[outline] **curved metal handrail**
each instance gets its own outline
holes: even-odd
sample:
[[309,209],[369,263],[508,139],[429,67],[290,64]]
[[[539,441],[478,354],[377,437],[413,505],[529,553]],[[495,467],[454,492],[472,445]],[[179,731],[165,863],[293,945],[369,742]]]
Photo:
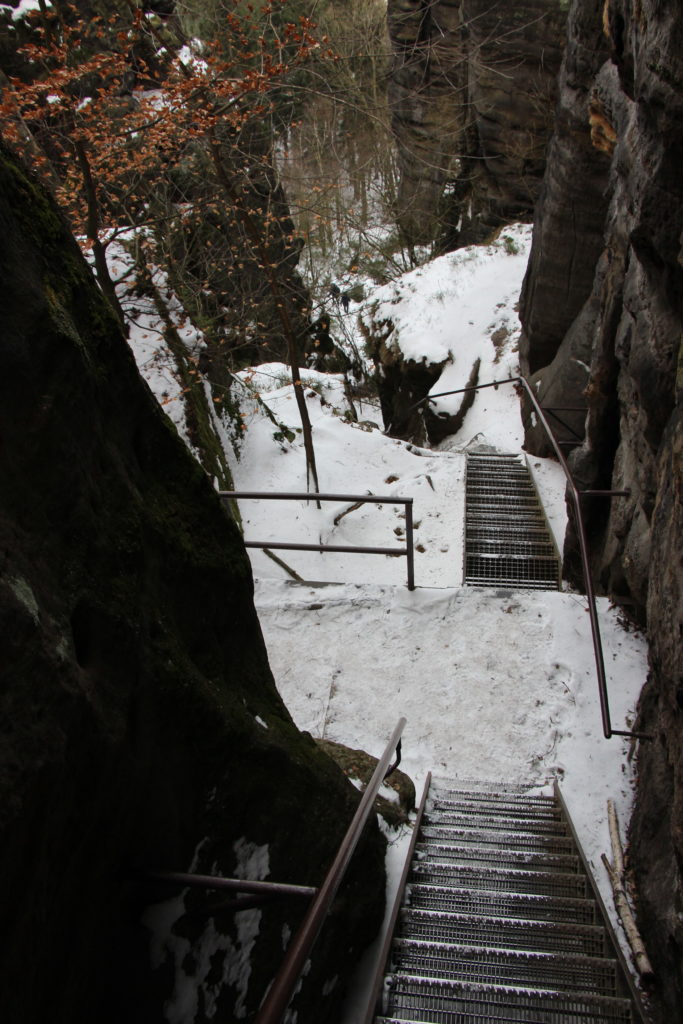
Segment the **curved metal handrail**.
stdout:
[[256,1018],[256,1024],[280,1024],[286,1011],[293,992],[328,913],[359,840],[406,723],[406,719],[402,717],[397,724],[369,782],[329,871],[290,945],[276,977],[266,995]]
[[588,545],[581,503],[582,494],[624,495],[629,492],[600,491],[580,491],[577,487],[566,459],[550,427],[544,411],[526,378],[517,376],[493,382],[469,386],[428,396],[415,404],[415,408],[440,397],[508,384],[522,386],[551,444],[558,461],[565,475],[569,492],[576,515],[576,523],[585,589],[590,619],[602,720],[604,737],[608,739],[615,735],[639,738],[650,738],[642,733],[612,728],[603,651],[597,612],[596,598],[590,571]]

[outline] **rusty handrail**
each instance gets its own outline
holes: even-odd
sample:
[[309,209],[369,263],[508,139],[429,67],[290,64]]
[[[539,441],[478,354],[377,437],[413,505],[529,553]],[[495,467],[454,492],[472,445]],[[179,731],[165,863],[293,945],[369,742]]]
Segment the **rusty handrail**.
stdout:
[[281,966],[266,995],[256,1018],[256,1024],[280,1024],[309,955],[327,916],[370,813],[394,751],[397,746],[407,720],[402,717],[398,722],[377,765],[372,777],[363,793],[361,800],[332,864],[315,898],[311,903],[304,919],[288,948]]
[[[496,388],[503,384],[513,384],[523,387],[544,430],[567,480],[567,484],[576,515],[576,524],[585,589],[589,612],[604,736],[608,739],[615,735],[639,738],[649,738],[642,733],[612,728],[603,651],[594,589],[591,576],[587,539],[581,503],[582,492],[577,488],[565,456],[551,429],[542,407],[527,380],[522,375],[497,381],[430,395],[416,403],[416,407],[439,397],[492,387]],[[603,492],[615,495],[625,492]]]
[[349,553],[382,554],[393,556],[405,556],[407,560],[407,585],[409,590],[415,590],[414,570],[413,498],[391,496],[320,493],[240,491],[217,491],[221,500],[246,499],[285,500],[346,501],[373,504],[402,504],[405,508],[406,534],[406,547],[394,548],[370,546],[295,543],[281,542],[244,541],[245,547],[276,550],[325,551]]

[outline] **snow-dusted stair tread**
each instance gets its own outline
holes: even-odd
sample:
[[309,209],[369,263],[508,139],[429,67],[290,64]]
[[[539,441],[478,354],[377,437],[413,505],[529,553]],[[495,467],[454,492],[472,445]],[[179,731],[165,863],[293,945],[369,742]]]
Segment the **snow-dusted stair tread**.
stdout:
[[530,787],[497,787],[492,783],[475,785],[458,781],[456,785],[443,783],[430,794],[413,853],[403,904],[398,914],[377,1024],[560,1024],[641,1023],[639,1001],[630,989],[559,801],[530,791]]
[[557,897],[540,894],[501,892],[420,884],[412,882],[406,897],[408,906],[412,909],[422,909],[445,913],[474,916],[486,918],[497,917],[512,921],[549,921],[579,924],[594,924],[599,922],[594,900]]
[[570,991],[580,989],[602,995],[617,995],[616,963],[613,959],[562,954],[511,951],[493,948],[430,943],[418,940],[397,938],[395,942],[393,954],[394,971],[421,976],[432,976],[446,979],[541,987],[549,987]]
[[560,581],[560,560],[529,470],[517,456],[481,455],[468,455],[466,478],[465,549],[464,584],[472,586],[500,586],[534,590],[545,589],[558,590]]

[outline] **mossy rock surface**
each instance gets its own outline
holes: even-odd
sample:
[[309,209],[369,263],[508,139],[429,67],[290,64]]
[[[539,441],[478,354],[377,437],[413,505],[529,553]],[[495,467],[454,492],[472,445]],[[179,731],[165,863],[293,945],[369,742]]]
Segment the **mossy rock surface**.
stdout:
[[[156,1024],[168,1019],[166,1005],[184,993],[192,1020],[251,1020],[304,908],[290,901],[232,915],[181,917],[181,893],[140,884],[144,871],[162,869],[262,876],[318,886],[358,802],[358,794],[311,739],[297,730],[274,685],[254,607],[251,569],[237,528],[138,374],[131,352],[65,224],[46,195],[4,149],[0,149],[0,440],[0,629],[2,636],[0,707],[0,985],[6,1024],[40,1024],[96,1020],[102,1024]],[[343,981],[382,917],[384,885],[384,839],[371,826],[343,887],[297,1004],[300,1024],[332,1020]],[[146,904],[163,899],[172,928],[153,937],[143,919]]]
[[[380,794],[375,801],[375,809],[394,830],[407,822],[410,814],[415,808],[415,787],[409,776],[396,768],[385,781],[385,786],[393,790],[396,795],[395,799]],[[376,768],[379,759],[364,751],[351,748],[331,740],[317,739],[316,744],[337,763],[347,778],[360,781],[364,790]]]

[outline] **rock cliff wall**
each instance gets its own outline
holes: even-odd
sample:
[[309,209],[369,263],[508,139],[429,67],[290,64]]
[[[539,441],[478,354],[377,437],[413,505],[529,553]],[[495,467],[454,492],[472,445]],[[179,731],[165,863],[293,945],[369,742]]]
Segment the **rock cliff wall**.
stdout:
[[513,4],[500,0],[388,0],[388,22],[393,54],[389,93],[400,164],[399,220],[406,239],[413,244],[430,243],[436,238],[449,248],[482,241],[503,223],[530,218],[543,174],[545,149],[550,136],[556,96],[556,79],[562,52],[567,5],[558,0],[527,0]]
[[[637,804],[631,831],[631,862],[635,875],[640,921],[657,973],[662,1022],[680,1018],[683,1001],[683,763],[681,716],[683,712],[683,428],[680,417],[683,392],[680,347],[683,324],[683,7],[673,0],[606,0],[599,13],[593,0],[574,0],[562,78],[558,123],[534,230],[534,246],[523,294],[522,317],[526,332],[523,356],[546,404],[585,407],[573,424],[586,437],[569,458],[577,481],[587,487],[630,489],[629,498],[597,499],[585,507],[598,582],[640,621],[647,623],[651,647],[651,673],[640,704],[638,726],[653,738],[640,744]],[[566,549],[570,575],[573,570],[574,537],[570,529]],[[542,445],[530,423],[527,446],[538,453]]]
[[[3,1020],[11,1024],[84,1022],[157,1024],[183,1004],[190,1020],[251,1020],[304,908],[291,900],[248,911],[208,908],[208,896],[146,885],[138,873],[153,869],[187,870],[318,885],[357,804],[358,795],[331,760],[295,728],[274,686],[253,604],[251,571],[237,528],[223,510],[207,477],[186,450],[139,376],[118,326],[56,210],[5,150],[0,148],[0,629],[3,640],[0,658],[0,984]],[[343,977],[379,923],[383,901],[383,839],[371,828],[300,996],[299,1020],[318,1023],[332,1018]],[[339,982],[329,985],[331,948]]]

